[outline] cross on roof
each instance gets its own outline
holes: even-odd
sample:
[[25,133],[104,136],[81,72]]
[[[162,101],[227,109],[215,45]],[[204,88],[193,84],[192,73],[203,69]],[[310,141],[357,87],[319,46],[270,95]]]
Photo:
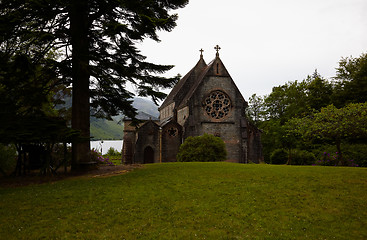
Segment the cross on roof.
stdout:
[[221,48],[217,45],[213,48],[215,49],[217,53],[216,54],[217,58],[219,55],[219,51]]
[[203,57],[203,51],[205,51],[201,48],[199,51],[201,52],[200,57]]

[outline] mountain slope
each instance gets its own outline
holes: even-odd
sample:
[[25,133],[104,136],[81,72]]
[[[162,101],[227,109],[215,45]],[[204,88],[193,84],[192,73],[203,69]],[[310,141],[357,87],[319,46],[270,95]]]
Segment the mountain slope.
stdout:
[[146,113],[155,117],[159,117],[158,106],[154,104],[155,103],[150,100],[141,98],[134,98],[133,107],[134,107],[139,110],[137,111]]
[[[112,121],[104,119],[98,119],[94,117],[91,117],[90,130],[90,134],[93,140],[116,140],[123,139],[123,123],[119,124],[119,121],[123,119],[122,115],[114,117]],[[151,101],[146,99],[138,98],[134,98],[133,106],[137,109],[140,115],[157,117],[159,116],[158,107]]]
[[111,121],[104,119],[99,119],[92,117],[91,116],[90,131],[90,136],[91,136],[93,140],[102,140],[100,139],[107,140],[118,140],[123,138],[123,124],[117,124],[119,123],[115,121]]

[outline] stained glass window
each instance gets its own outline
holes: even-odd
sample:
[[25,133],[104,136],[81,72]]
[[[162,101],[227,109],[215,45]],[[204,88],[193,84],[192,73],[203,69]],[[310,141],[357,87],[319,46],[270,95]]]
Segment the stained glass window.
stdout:
[[204,100],[202,105],[206,113],[211,117],[215,119],[220,119],[226,116],[227,116],[230,111],[231,105],[231,101],[228,95],[220,90],[216,90],[216,91],[211,92]]

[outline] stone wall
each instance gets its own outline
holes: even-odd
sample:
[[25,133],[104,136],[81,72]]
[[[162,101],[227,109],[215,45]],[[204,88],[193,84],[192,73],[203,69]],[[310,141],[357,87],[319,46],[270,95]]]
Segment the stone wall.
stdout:
[[[244,116],[244,105],[245,103],[240,93],[230,77],[212,76],[204,79],[201,86],[198,87],[197,92],[192,98],[190,104],[190,110],[193,109],[190,114],[188,121],[191,123],[185,133],[185,137],[190,136],[197,136],[202,135],[205,133],[211,134],[222,138],[226,145],[228,161],[235,162],[244,162],[244,149],[241,128],[241,120]],[[225,116],[218,119],[211,117],[205,110],[205,99],[212,91],[221,91],[227,95],[231,102],[229,113]]]
[[159,133],[159,126],[153,121],[149,120],[140,127],[138,133],[137,132],[137,137],[134,156],[134,163],[150,163],[147,159],[147,150],[149,149],[153,150],[153,157],[154,157],[152,162],[156,163],[160,162]]
[[162,132],[161,130],[162,138],[162,162],[175,162],[176,160],[176,156],[179,150],[180,144],[181,146],[182,136],[182,128],[177,122],[173,121],[171,121],[162,127]]

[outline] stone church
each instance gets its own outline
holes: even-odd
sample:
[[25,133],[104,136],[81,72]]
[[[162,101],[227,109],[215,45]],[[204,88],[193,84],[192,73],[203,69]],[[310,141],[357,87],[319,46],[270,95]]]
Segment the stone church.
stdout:
[[127,119],[124,120],[123,159],[124,163],[147,163],[174,162],[180,146],[188,136],[199,136],[205,133],[220,137],[225,143],[227,151],[227,162],[247,163],[251,162],[258,163],[263,160],[260,138],[261,132],[246,119],[245,112],[247,103],[225,67],[219,56],[220,46],[216,45],[216,58],[207,65],[203,58],[202,49],[199,61],[173,88],[159,109],[160,114],[159,119],[147,119],[137,128],[130,125],[131,121]]

